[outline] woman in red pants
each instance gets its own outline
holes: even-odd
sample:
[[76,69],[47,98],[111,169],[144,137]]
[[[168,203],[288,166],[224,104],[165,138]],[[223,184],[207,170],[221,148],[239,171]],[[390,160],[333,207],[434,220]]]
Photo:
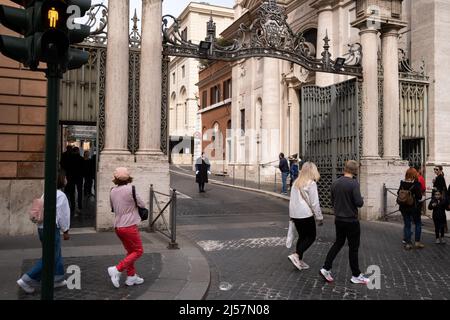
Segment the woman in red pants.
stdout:
[[127,252],[127,257],[117,265],[108,268],[108,273],[114,286],[119,289],[120,283],[119,283],[122,271],[127,271],[127,277],[125,284],[129,286],[142,284],[145,280],[137,275],[134,264],[143,254],[143,248],[141,239],[138,228],[138,225],[141,221],[136,204],[140,207],[145,207],[144,203],[136,193],[136,203],[133,197],[131,181],[133,180],[127,168],[122,167],[116,169],[114,173],[114,179],[113,181],[116,186],[111,190],[110,197],[112,210],[115,214],[115,231],[117,235],[122,242]]

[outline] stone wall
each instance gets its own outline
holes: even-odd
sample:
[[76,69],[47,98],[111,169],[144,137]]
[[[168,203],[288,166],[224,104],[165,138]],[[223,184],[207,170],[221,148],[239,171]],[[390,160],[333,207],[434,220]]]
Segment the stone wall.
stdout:
[[[407,162],[403,161],[370,160],[369,160],[361,160],[360,175],[361,193],[364,198],[365,205],[361,210],[361,218],[364,220],[376,220],[382,217],[383,211],[383,184],[385,184],[387,188],[398,188],[402,179],[404,179],[406,171],[409,167]],[[388,196],[388,201],[387,212],[390,212],[396,209],[395,196]]]
[[31,206],[33,199],[40,197],[43,194],[44,186],[43,180],[0,180],[0,235],[4,236],[8,235],[11,236],[28,235],[37,233],[36,225],[30,221],[28,212]]
[[[150,185],[153,184],[154,190],[165,194],[169,194],[170,178],[168,158],[161,155],[143,156],[121,155],[109,155],[101,154],[99,165],[98,180],[97,215],[96,226],[97,231],[107,231],[113,229],[114,216],[111,212],[110,200],[109,195],[111,188],[114,186],[112,182],[114,169],[121,166],[127,166],[130,171],[133,178],[133,183],[136,187],[137,192],[146,204],[149,209]],[[141,227],[148,227],[148,221],[141,223]],[[166,210],[166,218],[168,222],[169,210]],[[156,204],[153,211],[156,212]],[[163,199],[164,197],[159,196],[157,197]]]

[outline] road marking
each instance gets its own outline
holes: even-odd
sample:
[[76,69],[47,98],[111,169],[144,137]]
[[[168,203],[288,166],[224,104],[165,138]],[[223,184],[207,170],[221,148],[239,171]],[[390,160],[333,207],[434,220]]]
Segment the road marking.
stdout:
[[204,250],[208,252],[226,250],[233,250],[245,248],[260,248],[277,247],[286,246],[286,237],[269,237],[265,238],[254,238],[224,241],[210,240],[200,241],[196,243]]
[[185,194],[178,191],[177,192],[177,197],[181,199],[191,199],[193,198]]

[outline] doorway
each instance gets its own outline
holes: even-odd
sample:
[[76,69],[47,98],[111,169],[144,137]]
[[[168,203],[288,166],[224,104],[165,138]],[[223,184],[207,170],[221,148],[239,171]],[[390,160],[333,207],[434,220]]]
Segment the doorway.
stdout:
[[97,127],[95,123],[76,123],[62,122],[60,125],[60,145],[59,160],[60,168],[65,171],[67,179],[67,184],[64,191],[69,201],[71,213],[71,228],[93,228],[96,224],[96,211],[97,197],[96,182],[98,158],[97,153],[98,148]]

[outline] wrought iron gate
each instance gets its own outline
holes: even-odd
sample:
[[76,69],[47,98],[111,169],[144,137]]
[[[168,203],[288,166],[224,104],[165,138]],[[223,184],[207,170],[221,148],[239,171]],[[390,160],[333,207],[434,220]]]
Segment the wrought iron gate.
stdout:
[[[77,48],[90,52],[89,62],[80,69],[70,71],[65,74],[62,81],[60,108],[60,121],[76,123],[96,123],[98,136],[98,149],[99,153],[103,150],[105,133],[105,90],[106,80],[107,36],[105,30],[107,23],[107,8],[102,3],[92,6],[90,15],[94,24],[100,22],[98,30]],[[138,150],[139,144],[139,92],[140,58],[141,53],[140,48],[141,36],[138,30],[136,11],[133,20],[134,24],[129,39],[130,52],[129,59],[129,85],[128,128],[128,149],[133,155]],[[101,14],[98,10],[104,10]],[[98,18],[100,13],[102,17]]]
[[360,114],[360,86],[358,81],[355,79],[327,87],[305,86],[301,88],[301,131],[303,156],[305,160],[314,162],[318,167],[321,177],[318,184],[320,201],[323,208],[332,208],[330,193],[330,187],[332,182],[342,175],[343,168],[347,160],[359,160],[360,152]]

